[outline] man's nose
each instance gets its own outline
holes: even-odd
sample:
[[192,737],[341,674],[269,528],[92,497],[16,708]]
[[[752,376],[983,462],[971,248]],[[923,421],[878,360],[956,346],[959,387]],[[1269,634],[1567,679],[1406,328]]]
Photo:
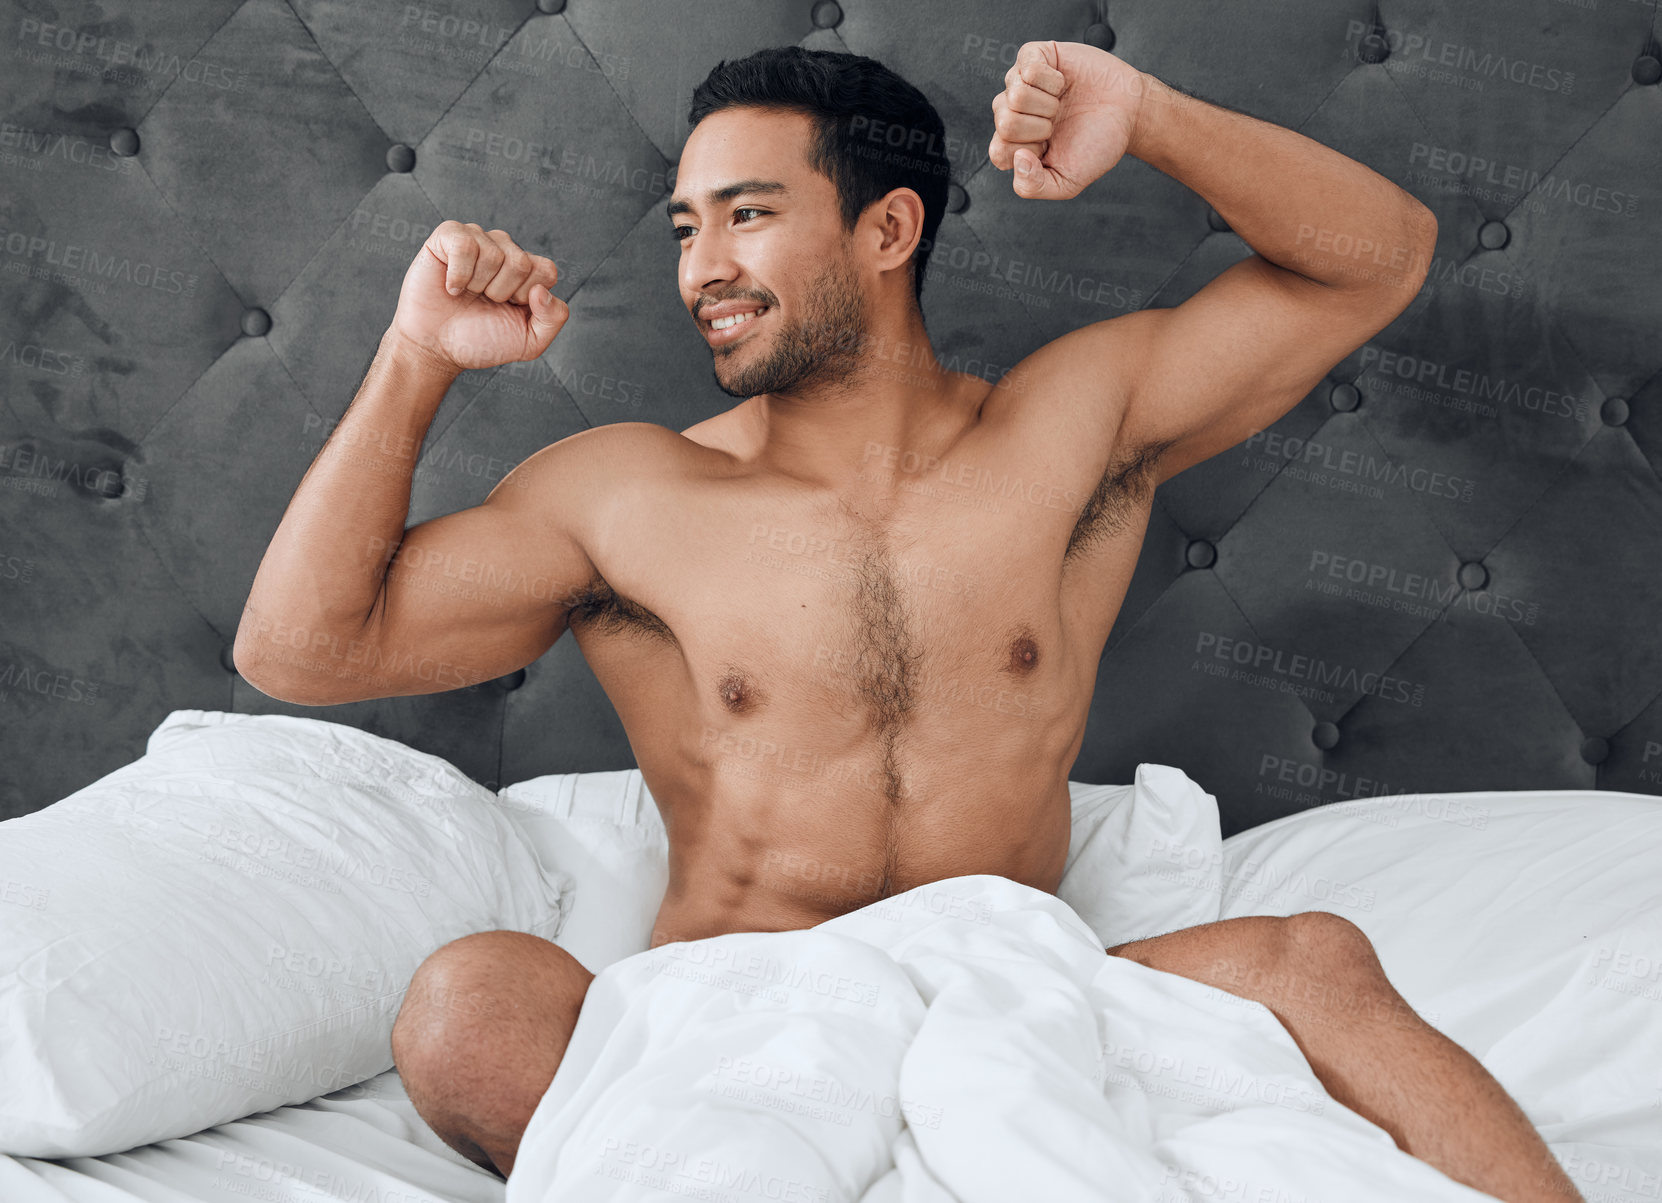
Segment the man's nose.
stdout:
[[724,240],[701,232],[692,238],[690,246],[683,252],[679,268],[682,289],[690,295],[708,294],[735,281],[740,272]]

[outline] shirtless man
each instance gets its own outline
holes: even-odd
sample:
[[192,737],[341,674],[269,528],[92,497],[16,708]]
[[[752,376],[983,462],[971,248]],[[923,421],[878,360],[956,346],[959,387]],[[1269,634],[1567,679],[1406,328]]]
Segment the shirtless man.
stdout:
[[[568,319],[550,260],[523,252],[503,230],[443,221],[407,271],[394,319],[355,400],[298,489],[260,567],[234,647],[239,672],[269,695],[310,706],[439,690],[507,674],[539,658],[568,626],[618,712],[669,835],[671,871],[653,942],[809,926],[908,888],[958,874],[998,874],[1053,893],[1069,847],[1068,773],[1081,746],[1099,657],[1132,574],[1156,484],[1268,427],[1405,307],[1423,284],[1437,229],[1429,210],[1369,169],[1301,135],[1194,99],[1092,46],[1041,41],[1024,45],[998,96],[989,158],[1025,199],[1069,199],[1130,153],[1193,188],[1256,250],[1180,305],[1096,321],[1035,350],[997,383],[943,368],[931,352],[917,298],[948,187],[941,120],[919,92],[869,58],[784,48],[718,66],[696,92],[667,229],[679,242],[679,293],[711,350],[718,385],[741,403],[682,432],[630,421],[585,430],[530,455],[479,506],[404,529],[415,452],[457,372],[538,357]],[[1393,990],[1359,929],[1320,913],[1213,923],[1108,950],[1263,1002],[1287,1027],[1331,1095],[1449,1176],[1510,1201],[1579,1198],[1522,1111],[1474,1059],[1420,1020]],[[416,1107],[453,1148],[505,1174],[562,1053],[588,974],[552,943],[485,932],[444,947],[420,968],[394,1032],[394,1053]],[[507,1003],[482,1014],[432,1001],[476,991]],[[838,869],[802,881],[803,858]]]

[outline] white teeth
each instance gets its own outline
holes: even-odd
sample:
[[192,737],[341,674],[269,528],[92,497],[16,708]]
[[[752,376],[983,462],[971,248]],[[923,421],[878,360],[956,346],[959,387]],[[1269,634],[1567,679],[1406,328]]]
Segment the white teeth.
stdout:
[[714,319],[711,324],[713,330],[723,330],[753,318],[766,311],[765,309]]

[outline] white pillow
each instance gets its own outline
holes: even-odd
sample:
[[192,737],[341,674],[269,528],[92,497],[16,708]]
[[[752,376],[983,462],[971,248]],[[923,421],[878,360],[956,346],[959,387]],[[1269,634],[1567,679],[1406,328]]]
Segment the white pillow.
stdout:
[[499,805],[517,822],[545,863],[566,873],[574,884],[566,921],[556,942],[593,973],[649,947],[654,919],[668,887],[667,835],[656,804],[637,769],[548,775],[505,787],[497,795]]
[[312,719],[187,710],[174,712],[151,734],[146,755],[47,808],[0,825],[0,934],[0,1153],[41,1157],[100,1155],[172,1137],[340,1089],[391,1068],[390,1030],[405,989],[418,963],[446,941],[477,931],[507,927],[552,938],[559,933],[569,881],[546,868],[486,790],[443,760],[356,729]]
[[1586,1127],[1617,1119],[1649,1134],[1643,1143],[1662,1153],[1662,1073],[1655,1056],[1634,1053],[1662,1047],[1662,798],[1588,790],[1481,792],[1394,796],[1327,805],[1234,835],[1224,845],[1224,917],[1323,910],[1349,918],[1369,936],[1393,985],[1419,1014],[1479,1058],[1522,1105],[1549,1141],[1590,1139]]
[[1131,786],[1086,785],[1069,781],[1072,812],[1069,853],[1057,895],[1080,915],[1107,947],[1218,920],[1222,891],[1222,826],[1216,800],[1177,767],[1139,763]]
[[[1068,858],[1058,894],[1103,938],[1104,947],[1217,919],[1221,887],[1221,828],[1215,800],[1175,767],[1139,764],[1133,785],[1103,786],[1071,782],[1072,826]],[[570,916],[557,942],[594,973],[648,948],[655,916],[668,886],[667,837],[660,813],[638,769],[605,772],[553,774],[504,787],[498,801],[524,829],[546,863],[567,871],[576,884]]]

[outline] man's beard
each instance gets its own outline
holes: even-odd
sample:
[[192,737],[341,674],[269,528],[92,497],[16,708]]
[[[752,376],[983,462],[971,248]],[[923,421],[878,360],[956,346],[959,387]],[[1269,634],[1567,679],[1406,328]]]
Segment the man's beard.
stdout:
[[[845,256],[827,265],[806,291],[807,315],[775,332],[771,347],[757,363],[730,369],[724,382],[720,366],[724,352],[716,351],[714,364],[717,386],[730,396],[745,399],[758,395],[800,391],[804,385],[834,385],[847,382],[859,366],[861,349],[866,345],[864,297],[851,263]],[[742,347],[725,353],[728,358],[745,353]]]

